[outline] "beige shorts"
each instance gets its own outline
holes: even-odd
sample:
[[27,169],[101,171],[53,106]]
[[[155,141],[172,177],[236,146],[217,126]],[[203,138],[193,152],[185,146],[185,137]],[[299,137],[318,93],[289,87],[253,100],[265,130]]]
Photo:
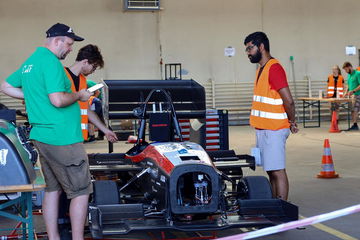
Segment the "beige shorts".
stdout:
[[83,143],[77,143],[69,145],[59,146],[46,144],[35,140],[34,143],[39,152],[40,161],[43,174],[44,174],[46,185],[45,191],[49,192],[62,190],[67,194],[67,198],[70,199],[83,195],[87,195],[92,193],[92,187],[89,166],[88,157],[83,145]]
[[274,130],[264,130],[256,129],[256,146],[260,149],[260,153],[263,169],[266,171],[271,171],[285,169],[286,163],[286,151],[285,144],[286,146],[286,141],[291,131],[287,128],[286,129]]

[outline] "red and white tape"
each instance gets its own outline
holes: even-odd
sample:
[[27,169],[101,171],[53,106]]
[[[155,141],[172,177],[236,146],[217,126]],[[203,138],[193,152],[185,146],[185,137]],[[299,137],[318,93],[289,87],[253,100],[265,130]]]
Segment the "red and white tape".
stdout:
[[325,221],[351,214],[355,213],[360,212],[360,204],[353,206],[327,213],[311,217],[300,220],[290,222],[262,229],[254,231],[226,237],[220,238],[218,240],[234,240],[251,239],[272,234],[281,232],[296,228],[314,224]]

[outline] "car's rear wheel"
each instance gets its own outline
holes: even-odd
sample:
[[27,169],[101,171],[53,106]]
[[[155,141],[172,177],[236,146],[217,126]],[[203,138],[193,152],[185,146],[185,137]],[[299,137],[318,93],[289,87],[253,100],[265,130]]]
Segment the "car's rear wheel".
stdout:
[[269,199],[273,198],[272,193],[271,186],[267,178],[263,176],[250,176],[242,178],[238,184],[237,190],[238,194],[238,198],[243,199]]

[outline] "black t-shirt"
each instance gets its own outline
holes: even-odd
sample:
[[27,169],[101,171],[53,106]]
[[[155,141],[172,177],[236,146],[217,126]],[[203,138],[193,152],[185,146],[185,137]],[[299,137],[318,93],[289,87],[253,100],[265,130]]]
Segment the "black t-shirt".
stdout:
[[66,68],[66,69],[70,74],[73,80],[76,91],[80,91],[79,90],[80,77],[75,75],[76,74],[73,74],[71,70],[67,67]]

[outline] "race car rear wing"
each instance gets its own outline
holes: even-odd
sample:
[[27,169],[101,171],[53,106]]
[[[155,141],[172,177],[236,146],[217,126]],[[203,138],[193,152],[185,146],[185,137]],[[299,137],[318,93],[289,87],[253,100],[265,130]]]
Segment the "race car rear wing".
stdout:
[[[165,89],[170,95],[175,109],[179,118],[205,118],[206,109],[205,94],[205,88],[192,79],[189,80],[104,80],[105,87],[104,90],[104,100],[103,102],[104,116],[106,120],[117,119],[137,119],[132,110],[144,103],[146,96],[154,89]],[[151,100],[154,102],[166,102],[167,100],[161,95],[157,95]],[[147,109],[151,110],[152,108],[151,104],[149,104]]]
[[[103,108],[103,115],[107,126],[110,126],[110,122],[125,119],[136,119],[139,117],[134,115],[134,109],[138,108],[144,104],[146,98],[151,91],[155,89],[160,89],[164,90],[170,95],[174,108],[179,119],[197,119],[201,122],[205,123],[206,113],[206,108],[205,91],[204,87],[192,79],[188,80],[104,80],[103,83],[105,86],[103,89],[103,100],[102,104]],[[153,110],[156,102],[165,109],[169,106],[168,101],[162,94],[152,96],[151,102],[146,103],[146,110],[149,113]],[[201,145],[204,145],[205,139],[205,128],[203,127],[200,131],[199,139]],[[113,144],[109,142],[109,153],[113,152]],[[148,113],[146,116],[147,119],[149,114]]]

